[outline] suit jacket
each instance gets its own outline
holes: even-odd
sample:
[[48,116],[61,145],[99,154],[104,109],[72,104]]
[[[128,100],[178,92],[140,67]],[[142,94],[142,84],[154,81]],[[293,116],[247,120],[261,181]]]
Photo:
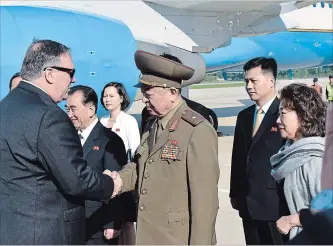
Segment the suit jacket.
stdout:
[[271,170],[270,157],[278,152],[285,142],[281,137],[277,125],[276,121],[278,117],[279,100],[276,98],[272,103],[269,109],[265,114],[264,118],[255,136],[252,138],[253,125],[255,109],[255,104],[240,112],[237,119],[233,145],[230,186],[230,197],[237,202],[240,216],[244,218],[249,218],[257,220],[270,221],[275,221],[280,218],[281,213],[284,214],[286,209],[286,205],[282,189],[274,179],[271,174]]
[[0,175],[0,244],[84,244],[85,226],[85,214],[84,199],[97,200],[104,200],[109,199],[113,191],[114,183],[110,177],[94,170],[88,166],[83,158],[83,152],[77,132],[66,113],[57,106],[47,94],[40,89],[26,82],[22,82],[0,102],[0,129],[1,133],[0,137],[1,155],[0,164],[1,168]]
[[218,192],[217,187],[219,176],[217,134],[211,125],[199,114],[193,111],[183,102],[171,118],[155,144],[151,142],[154,132],[150,129],[144,133],[135,157],[135,162],[128,164],[119,172],[123,182],[122,192],[130,191],[137,187],[139,195],[137,226],[137,245],[143,245],[172,245],[176,244],[187,245],[209,245],[216,244],[215,225],[218,208]]
[[[101,173],[106,169],[113,171],[119,171],[127,162],[127,157],[124,144],[121,138],[117,134],[106,128],[99,122],[97,122],[83,146],[83,155],[89,166]],[[86,209],[86,240],[93,238],[99,238],[104,237],[104,228],[121,229],[114,224],[115,220],[121,221],[119,214],[121,210],[121,201],[118,196],[117,198],[113,199],[107,204],[97,201],[91,201],[87,200],[85,203]]]

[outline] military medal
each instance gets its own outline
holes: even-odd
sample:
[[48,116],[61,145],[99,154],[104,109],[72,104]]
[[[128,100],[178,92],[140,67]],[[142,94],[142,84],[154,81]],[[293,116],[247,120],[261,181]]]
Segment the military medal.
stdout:
[[171,145],[165,145],[162,150],[161,159],[164,160],[176,160],[178,158],[179,150],[180,150],[178,145],[178,141],[176,140],[172,140],[171,143]]

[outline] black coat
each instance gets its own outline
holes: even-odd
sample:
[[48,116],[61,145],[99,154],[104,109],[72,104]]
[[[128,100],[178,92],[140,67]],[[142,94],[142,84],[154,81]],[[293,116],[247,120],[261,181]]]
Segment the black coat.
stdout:
[[292,239],[287,245],[333,245],[333,233],[332,235],[333,227],[333,208],[327,208],[329,209],[324,209],[316,213],[312,213],[309,209],[302,209],[300,212],[300,221],[302,225],[303,230]]
[[231,175],[230,184],[230,197],[235,199],[238,205],[240,216],[244,218],[250,218],[255,220],[270,221],[275,221],[287,212],[286,205],[281,185],[278,184],[271,175],[271,170],[270,157],[278,152],[285,142],[281,137],[276,122],[278,115],[279,100],[276,98],[272,103],[261,124],[255,136],[252,138],[253,125],[255,109],[255,105],[249,107],[240,112],[238,116],[235,131],[232,155]]
[[[125,146],[122,140],[117,134],[106,128],[99,122],[94,127],[83,146],[83,154],[89,166],[102,173],[106,169],[113,171],[119,171],[127,162],[127,158]],[[93,238],[100,238],[105,237],[103,233],[105,228],[120,229],[120,226],[117,222],[121,221],[120,213],[122,206],[120,197],[116,197],[107,204],[97,201],[91,201],[87,200],[85,204],[86,206],[86,240]]]
[[0,103],[0,143],[1,149],[0,170],[0,244],[84,244],[85,226],[85,212],[84,199],[103,200],[110,198],[114,185],[111,178],[89,167],[83,157],[82,147],[76,130],[66,113],[57,106],[48,95],[38,88],[22,81],[18,87],[8,94]]

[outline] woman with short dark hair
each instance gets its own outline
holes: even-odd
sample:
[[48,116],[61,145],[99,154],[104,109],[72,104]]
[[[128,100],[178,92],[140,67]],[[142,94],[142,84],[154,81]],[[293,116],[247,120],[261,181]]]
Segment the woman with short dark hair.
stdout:
[[302,230],[302,226],[299,219],[299,214],[300,210],[310,207],[310,201],[320,192],[321,186],[321,173],[325,141],[325,129],[326,105],[320,96],[316,91],[304,84],[295,84],[297,83],[286,86],[281,90],[280,105],[279,111],[280,115],[277,121],[281,136],[287,140],[285,145],[281,148],[279,152],[271,157],[272,171],[272,176],[279,182],[283,182],[284,193],[288,206],[291,215],[281,217],[277,222],[277,226],[280,232],[284,234],[290,233],[290,240]]

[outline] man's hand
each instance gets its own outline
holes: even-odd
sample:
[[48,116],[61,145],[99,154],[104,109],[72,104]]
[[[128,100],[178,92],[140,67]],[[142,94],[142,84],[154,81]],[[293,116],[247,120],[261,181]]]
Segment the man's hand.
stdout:
[[109,229],[105,229],[104,232],[104,237],[108,240],[119,237],[121,231],[119,230]]
[[112,177],[115,184],[114,192],[113,193],[112,198],[113,198],[120,193],[123,186],[123,182],[119,174],[117,173],[119,172],[113,171],[111,175],[111,177]]
[[106,169],[107,170],[104,170],[103,174],[105,174],[111,177],[112,179],[112,172],[110,170]]
[[117,173],[119,172],[113,171],[112,172],[109,170],[105,170],[103,173],[109,176],[113,179],[114,183],[114,190],[112,195],[111,198],[113,198],[120,193],[123,185],[123,182],[119,174]]
[[299,227],[301,226],[299,218],[299,214],[292,214],[294,215],[284,216],[282,217],[276,222],[277,228],[281,234],[288,234],[290,230],[294,227]]
[[111,171],[106,169],[106,170],[102,173],[107,175],[109,176],[113,179],[114,185],[114,190],[112,195],[111,198],[113,198],[120,193],[123,185],[123,182],[118,173],[118,172],[115,171],[111,172]]

